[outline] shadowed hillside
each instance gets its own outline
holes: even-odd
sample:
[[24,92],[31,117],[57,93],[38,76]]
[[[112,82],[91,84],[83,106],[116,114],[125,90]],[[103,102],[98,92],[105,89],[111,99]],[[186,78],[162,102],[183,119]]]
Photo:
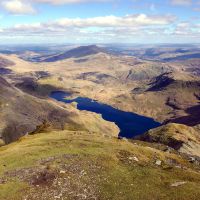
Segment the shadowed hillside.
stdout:
[[[26,134],[40,131],[56,129],[62,130],[66,128],[70,129],[87,130],[94,131],[100,130],[106,128],[105,134],[112,134],[117,135],[118,131],[117,127],[111,123],[103,121],[98,115],[94,115],[87,113],[81,113],[72,106],[71,105],[67,106],[65,105],[59,104],[50,100],[42,99],[29,95],[16,88],[10,84],[4,79],[0,77],[0,105],[1,109],[0,118],[1,122],[0,131],[0,138],[3,143],[9,143],[18,139]],[[86,123],[87,119],[90,119],[90,123]],[[91,123],[96,125],[89,125]]]
[[10,60],[7,59],[1,56],[0,57],[0,67],[3,68],[5,67],[14,65],[15,63]]

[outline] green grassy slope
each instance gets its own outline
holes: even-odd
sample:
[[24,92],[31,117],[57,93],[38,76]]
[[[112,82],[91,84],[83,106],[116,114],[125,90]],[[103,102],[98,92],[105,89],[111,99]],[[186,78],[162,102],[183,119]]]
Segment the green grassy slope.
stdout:
[[[200,191],[200,175],[198,166],[194,166],[184,159],[177,155],[160,151],[142,144],[141,142],[131,143],[125,140],[120,140],[96,134],[89,134],[88,132],[66,131],[43,133],[24,137],[19,141],[0,148],[0,200],[46,200],[61,199],[65,200],[78,199],[89,199],[138,200],[153,200],[166,200],[195,200],[199,199]],[[160,165],[158,161],[162,161]]]

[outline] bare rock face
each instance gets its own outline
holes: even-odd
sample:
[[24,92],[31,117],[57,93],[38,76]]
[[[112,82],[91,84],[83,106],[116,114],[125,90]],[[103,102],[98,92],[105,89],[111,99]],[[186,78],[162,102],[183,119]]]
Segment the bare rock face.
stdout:
[[144,134],[144,135],[137,137],[137,139],[153,143],[160,143],[168,146],[171,147],[180,152],[196,156],[200,156],[200,130],[198,126],[194,127],[190,127],[185,125],[171,123],[166,125],[165,125],[155,129],[153,129]]

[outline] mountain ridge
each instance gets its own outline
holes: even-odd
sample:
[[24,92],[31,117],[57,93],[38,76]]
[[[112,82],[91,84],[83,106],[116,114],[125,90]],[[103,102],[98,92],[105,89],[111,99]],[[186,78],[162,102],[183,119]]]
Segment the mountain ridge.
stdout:
[[90,45],[88,46],[82,46],[72,49],[60,54],[53,56],[51,56],[41,61],[44,62],[53,62],[60,61],[65,59],[74,58],[79,58],[100,53],[105,53],[106,51],[106,50],[102,48],[95,45]]

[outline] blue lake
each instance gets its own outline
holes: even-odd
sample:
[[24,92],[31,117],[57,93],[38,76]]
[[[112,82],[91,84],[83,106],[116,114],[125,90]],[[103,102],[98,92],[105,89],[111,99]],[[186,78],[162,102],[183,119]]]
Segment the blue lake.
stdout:
[[84,110],[96,113],[101,114],[103,119],[107,121],[113,122],[119,127],[120,131],[119,136],[128,138],[132,138],[135,136],[142,134],[151,129],[154,128],[161,126],[161,124],[155,121],[151,118],[150,118],[133,113],[129,112],[122,111],[105,104],[103,104],[97,101],[95,101],[91,99],[83,97],[78,97],[74,99],[67,99],[67,98],[70,94],[65,92],[59,91],[55,91],[50,94],[50,97],[57,100],[65,103],[69,103],[76,102],[77,104],[77,109],[82,110],[80,111]]

